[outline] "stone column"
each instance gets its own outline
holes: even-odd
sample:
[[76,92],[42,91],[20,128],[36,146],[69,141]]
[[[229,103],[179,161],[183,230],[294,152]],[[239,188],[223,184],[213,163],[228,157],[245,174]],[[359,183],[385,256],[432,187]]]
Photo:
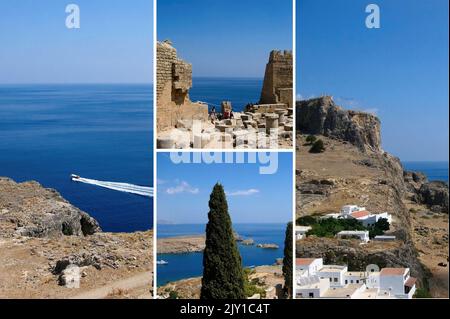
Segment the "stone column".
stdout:
[[279,117],[277,114],[269,113],[265,115],[266,121],[266,133],[269,134],[271,129],[277,129],[278,127],[279,121],[278,123]]
[[283,125],[284,124],[286,120],[285,115],[287,114],[286,110],[282,109],[275,109],[275,112],[279,117],[278,121],[279,125]]

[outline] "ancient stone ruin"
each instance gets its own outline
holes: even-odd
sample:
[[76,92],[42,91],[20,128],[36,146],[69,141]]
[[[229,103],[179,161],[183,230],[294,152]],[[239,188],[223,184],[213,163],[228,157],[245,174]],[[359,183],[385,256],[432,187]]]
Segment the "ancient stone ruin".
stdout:
[[212,149],[231,148],[264,149],[292,147],[293,137],[293,63],[291,51],[271,51],[267,65],[259,104],[248,104],[243,112],[234,112],[232,103],[224,99],[219,110],[208,115],[208,104],[201,102],[192,102],[189,98],[189,90],[192,85],[192,66],[178,58],[176,51],[169,42],[157,42],[157,127],[158,133],[157,148],[205,148]]
[[293,108],[293,57],[291,51],[272,51],[270,54],[269,61],[266,66],[264,81],[259,104],[282,104],[289,108]]
[[157,128],[158,132],[176,127],[180,121],[191,121],[197,119],[203,121],[208,121],[208,110],[205,104],[191,102],[189,98],[189,90],[192,85],[192,65],[178,58],[176,49],[167,41],[157,43],[157,116]]

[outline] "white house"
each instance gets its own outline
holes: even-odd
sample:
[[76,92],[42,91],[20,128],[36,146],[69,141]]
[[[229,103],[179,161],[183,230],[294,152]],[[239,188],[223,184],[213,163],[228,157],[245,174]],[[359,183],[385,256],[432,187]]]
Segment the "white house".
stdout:
[[301,277],[297,278],[296,283],[297,283],[296,288],[296,294],[297,298],[321,298],[324,294],[330,287],[330,283],[328,279],[321,279],[318,275],[307,277]]
[[375,236],[372,240],[379,241],[394,241],[396,240],[396,236],[392,235],[379,235]]
[[353,213],[362,211],[366,211],[366,208],[364,207],[360,207],[356,205],[346,205],[341,208],[340,215],[344,217],[351,215]]
[[299,298],[344,298],[365,299],[388,298],[412,298],[416,290],[416,279],[410,276],[410,270],[407,268],[385,268],[380,271],[348,271],[347,266],[335,265],[323,265],[323,258],[298,258],[296,261],[296,296]]
[[362,294],[363,294],[367,287],[363,284],[349,284],[344,287],[340,288],[332,288],[328,290],[323,294],[322,298],[333,299],[340,299],[344,298],[349,299],[360,299]]
[[367,211],[365,207],[360,207],[356,205],[344,205],[339,213],[333,213],[325,215],[325,218],[337,218],[348,219],[352,218],[356,219],[362,223],[366,227],[374,225],[379,219],[384,218],[391,224],[392,222],[392,215],[386,212],[378,214],[373,214]]
[[359,284],[366,283],[368,276],[367,272],[356,272],[352,271],[350,272],[346,272],[344,275],[344,285],[353,284]]
[[370,241],[369,232],[370,231],[342,231],[338,233],[337,233],[336,237],[339,238],[357,238],[363,242],[367,243],[368,242]]
[[380,276],[380,272],[372,271],[374,272],[370,272],[367,274],[367,278],[365,282],[367,287],[370,288],[378,288],[380,285],[379,280]]
[[347,266],[331,265],[324,265],[317,273],[317,275],[321,278],[328,278],[328,279],[330,283],[330,287],[341,287],[345,285],[345,283],[344,276],[347,271]]
[[307,232],[313,228],[310,226],[295,226],[295,232],[296,240],[300,240],[304,238],[305,237]]
[[301,273],[305,276],[311,276],[316,275],[317,271],[323,268],[323,259],[321,258],[296,258],[296,272]]
[[410,268],[383,268],[380,273],[379,278],[379,288],[382,293],[388,294],[397,298],[412,298],[416,290],[416,278],[410,276]]

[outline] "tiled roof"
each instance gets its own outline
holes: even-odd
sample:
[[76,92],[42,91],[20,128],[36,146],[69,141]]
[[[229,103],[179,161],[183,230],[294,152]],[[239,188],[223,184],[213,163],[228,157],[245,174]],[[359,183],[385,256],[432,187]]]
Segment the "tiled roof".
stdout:
[[386,275],[384,276],[402,275],[405,273],[405,268],[383,268],[380,273],[381,276]]
[[368,211],[360,211],[352,213],[351,212],[351,216],[355,218],[359,218],[367,216],[370,214]]
[[306,266],[311,264],[315,259],[316,258],[296,258],[296,265],[299,266]]
[[413,287],[415,284],[417,280],[417,279],[413,277],[409,277],[407,281],[405,282],[405,286],[409,287]]

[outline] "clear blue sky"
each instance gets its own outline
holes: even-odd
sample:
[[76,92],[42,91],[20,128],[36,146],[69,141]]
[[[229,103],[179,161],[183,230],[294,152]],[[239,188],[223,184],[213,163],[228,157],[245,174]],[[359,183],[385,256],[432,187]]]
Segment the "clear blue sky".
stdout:
[[193,64],[193,76],[236,77],[263,77],[266,64],[271,50],[276,49],[292,49],[292,6],[292,0],[191,0],[187,1],[173,0],[159,0],[157,4],[157,24],[158,40],[170,39],[182,58]]
[[207,219],[209,195],[216,182],[220,182],[224,186],[229,206],[229,212],[234,223],[285,223],[292,220],[292,153],[279,153],[278,170],[275,174],[267,175],[259,175],[260,164],[173,164],[168,153],[158,153],[158,199],[157,203],[158,209],[158,221],[166,221],[174,223],[206,223]]
[[[448,120],[449,103],[448,90],[449,81],[448,76],[448,0],[378,0],[374,1],[360,0],[302,0],[297,2],[297,94],[305,98],[325,94],[333,95],[341,106],[364,110],[376,111],[382,122],[383,148],[404,160],[448,160],[448,131],[449,127]],[[365,25],[365,7],[370,3],[379,4],[381,11],[381,29],[367,29]]]
[[[17,0],[15,1],[0,1],[0,83],[99,83],[150,83],[152,79],[153,0],[114,1],[104,0],[86,0],[66,1],[44,0],[35,1],[29,0]],[[65,7],[72,2],[78,4],[81,12],[81,28],[77,30],[70,30],[65,27],[66,14]]]

